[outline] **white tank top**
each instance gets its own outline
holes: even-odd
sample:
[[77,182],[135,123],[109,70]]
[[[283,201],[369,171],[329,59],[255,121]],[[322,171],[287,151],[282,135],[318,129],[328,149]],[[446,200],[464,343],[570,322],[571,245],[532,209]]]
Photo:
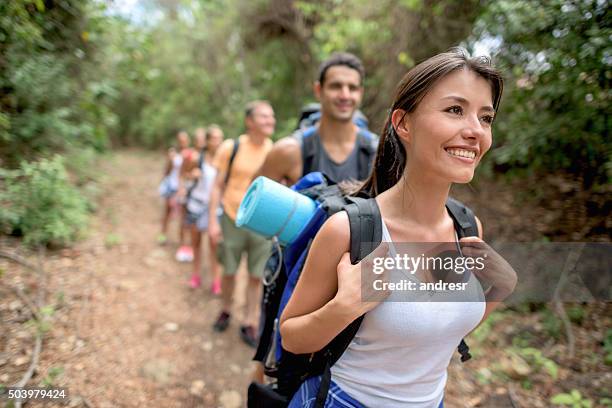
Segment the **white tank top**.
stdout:
[[[485,306],[482,288],[471,272],[467,287],[472,289],[474,302],[429,301],[429,296],[444,296],[444,292],[418,292],[426,297],[421,301],[385,301],[366,314],[355,337],[337,363],[331,367],[332,379],[342,389],[367,407],[437,408],[442,400],[447,377],[447,368],[462,338],[475,328],[484,315]],[[383,221],[383,242],[392,242],[389,232]],[[396,256],[395,247],[390,243],[389,256]],[[404,276],[409,275],[404,271],[394,271]],[[395,295],[393,291],[389,299]]]
[[176,153],[172,160],[172,168],[169,177],[170,184],[174,189],[178,189],[179,184],[179,180],[180,170],[183,162],[183,158],[181,153]]
[[210,196],[212,191],[212,187],[217,173],[216,169],[207,162],[208,157],[205,158],[200,169],[201,170],[201,174],[191,192],[190,196],[196,199],[202,203],[206,203],[207,204],[210,200]]

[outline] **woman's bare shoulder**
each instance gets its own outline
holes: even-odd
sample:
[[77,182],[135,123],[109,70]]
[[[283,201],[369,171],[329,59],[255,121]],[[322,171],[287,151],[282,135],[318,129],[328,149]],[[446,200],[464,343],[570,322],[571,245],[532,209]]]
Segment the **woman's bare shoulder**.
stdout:
[[350,248],[350,230],[348,216],[345,211],[339,211],[331,216],[323,225],[317,236],[318,240],[324,242],[319,242],[323,248],[335,249],[335,251],[340,251],[341,253],[348,252]]

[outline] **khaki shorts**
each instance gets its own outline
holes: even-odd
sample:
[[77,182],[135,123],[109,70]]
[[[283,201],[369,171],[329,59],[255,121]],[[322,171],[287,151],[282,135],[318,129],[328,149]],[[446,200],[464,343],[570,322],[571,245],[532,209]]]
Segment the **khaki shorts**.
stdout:
[[272,244],[265,238],[250,231],[236,227],[234,222],[224,213],[221,218],[220,224],[223,235],[223,240],[219,245],[217,249],[217,257],[220,263],[223,265],[224,275],[235,275],[239,266],[242,254],[246,252],[248,272],[252,276],[260,278],[263,276],[263,272],[267,259],[269,258]]

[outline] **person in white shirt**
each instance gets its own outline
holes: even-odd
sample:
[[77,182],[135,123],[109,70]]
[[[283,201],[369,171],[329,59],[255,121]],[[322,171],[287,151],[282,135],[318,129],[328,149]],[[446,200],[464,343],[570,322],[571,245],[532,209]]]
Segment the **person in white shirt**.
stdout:
[[[212,160],[219,146],[223,140],[223,133],[220,127],[216,125],[211,125],[206,129],[200,128],[196,130],[195,137],[196,154],[185,164],[185,178],[189,184],[186,188],[187,193],[186,204],[186,223],[190,226],[193,252],[193,271],[189,283],[190,287],[197,288],[201,286],[202,248],[201,249],[202,234],[208,230],[208,210],[212,188],[217,172],[212,165]],[[218,296],[221,292],[221,277],[219,264],[215,255],[216,251],[216,244],[209,239],[209,271],[211,275],[211,292]]]
[[168,226],[173,213],[178,213],[180,221],[179,224],[179,242],[182,246],[183,238],[183,230],[182,213],[178,195],[179,192],[181,169],[185,160],[189,155],[191,151],[189,148],[190,141],[189,134],[184,131],[179,131],[176,136],[176,147],[170,147],[167,152],[167,159],[164,173],[164,177],[159,187],[159,193],[161,197],[165,199],[164,213],[162,218],[161,231],[157,238],[158,243],[162,245],[166,244],[168,240]]

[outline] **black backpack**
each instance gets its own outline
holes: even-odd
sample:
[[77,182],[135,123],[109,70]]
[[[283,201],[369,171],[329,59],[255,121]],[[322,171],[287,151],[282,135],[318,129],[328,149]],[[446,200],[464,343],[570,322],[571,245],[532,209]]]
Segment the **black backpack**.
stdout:
[[[350,228],[350,255],[351,263],[355,264],[373,252],[382,239],[382,225],[380,212],[375,199],[363,197],[347,197],[342,195],[337,185],[333,185],[330,180],[325,179],[322,183],[298,191],[318,201],[325,214],[317,216],[304,229],[303,234],[311,237],[306,244],[297,245],[293,244],[282,251],[273,252],[266,266],[266,275],[264,279],[264,295],[262,309],[264,316],[262,332],[256,353],[253,360],[265,363],[264,372],[269,377],[275,378],[276,382],[265,385],[252,382],[248,390],[248,408],[285,408],[297,390],[306,379],[316,376],[323,375],[315,407],[323,407],[328,393],[331,380],[331,367],[342,355],[358,331],[364,316],[359,317],[348,326],[326,346],[319,351],[311,354],[295,354],[283,349],[277,362],[272,355],[280,345],[278,332],[278,319],[287,299],[287,292],[292,293],[295,283],[295,273],[300,273],[314,236],[325,220],[335,213],[342,210],[347,212]],[[453,220],[459,238],[478,235],[477,226],[473,212],[461,203],[449,197],[446,206]],[[467,344],[462,340],[458,347],[462,363],[471,358]]]
[[[314,103],[308,103],[301,108],[297,124],[296,130],[304,130],[317,124],[321,118],[321,104],[316,102]],[[369,120],[361,110],[356,110],[353,116],[353,121],[359,128],[368,129],[369,124]]]

